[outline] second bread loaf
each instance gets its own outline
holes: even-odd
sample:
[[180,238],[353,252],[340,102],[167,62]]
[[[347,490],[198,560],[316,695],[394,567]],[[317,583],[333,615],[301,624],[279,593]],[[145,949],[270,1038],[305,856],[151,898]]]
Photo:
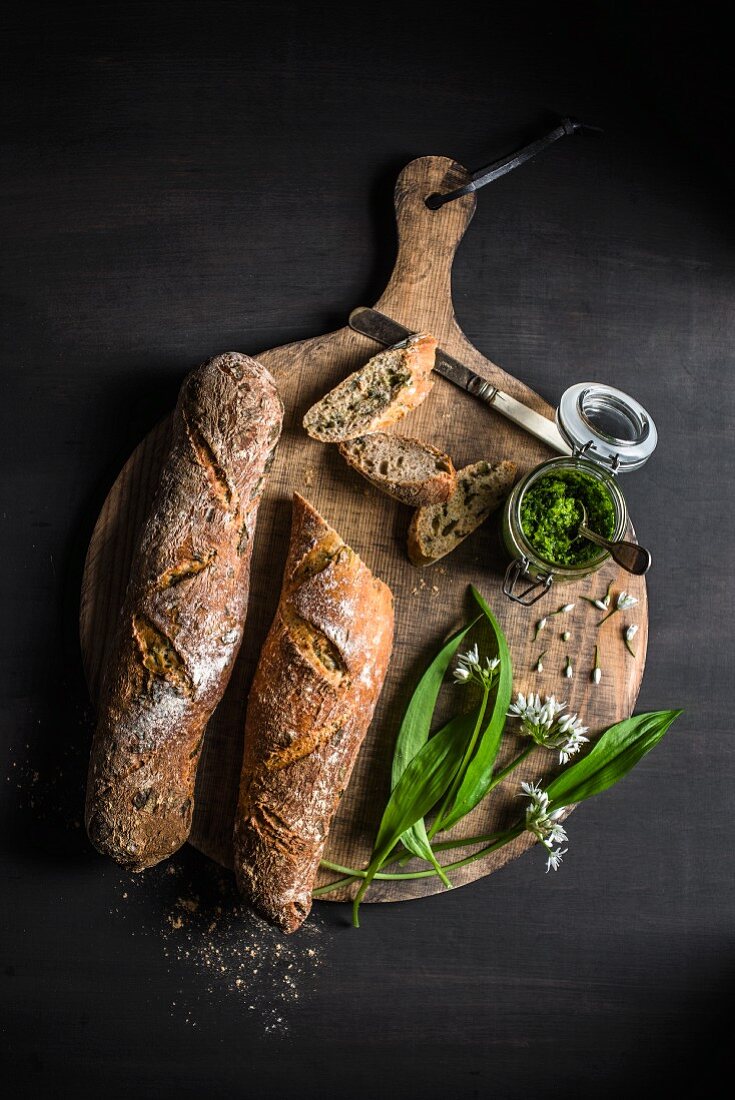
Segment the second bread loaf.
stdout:
[[302,497],[295,493],[290,544],[278,610],[263,647],[248,700],[243,767],[234,838],[236,879],[244,895],[259,911],[289,933],[298,928],[310,911],[312,890],[333,817],[349,779],[383,685],[392,646],[393,609],[391,592]]

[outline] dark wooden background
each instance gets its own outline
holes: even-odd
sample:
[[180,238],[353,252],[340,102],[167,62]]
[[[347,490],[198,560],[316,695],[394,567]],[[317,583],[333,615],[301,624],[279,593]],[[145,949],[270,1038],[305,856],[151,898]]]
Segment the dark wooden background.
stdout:
[[[0,29],[3,50],[2,565],[2,934],[3,1048],[15,1095],[96,1097],[481,1097],[662,1095],[675,1085],[716,1086],[731,1036],[731,986],[734,967],[732,827],[733,745],[733,259],[731,104],[723,34],[702,8],[664,23],[634,5],[132,3],[5,6]],[[240,935],[230,883],[188,848],[165,869],[134,880],[92,853],[79,826],[91,720],[75,636],[83,553],[100,503],[128,451],[172,404],[185,370],[229,347],[251,351],[339,327],[353,305],[375,301],[393,262],[392,187],[396,172],[413,156],[439,152],[477,168],[532,137],[559,112],[603,125],[605,137],[567,139],[538,161],[484,190],[455,268],[459,323],[481,350],[553,401],[573,381],[596,377],[633,392],[655,413],[662,444],[647,469],[624,484],[639,535],[652,548],[650,653],[639,708],[685,706],[686,714],[669,737],[624,784],[574,814],[568,858],[558,874],[545,876],[538,852],[474,886],[416,903],[366,907],[360,932],[347,928],[345,907],[322,905],[281,961],[277,937],[241,916],[242,943],[260,945],[242,990],[231,977]],[[180,895],[200,898],[194,916],[176,904]]]

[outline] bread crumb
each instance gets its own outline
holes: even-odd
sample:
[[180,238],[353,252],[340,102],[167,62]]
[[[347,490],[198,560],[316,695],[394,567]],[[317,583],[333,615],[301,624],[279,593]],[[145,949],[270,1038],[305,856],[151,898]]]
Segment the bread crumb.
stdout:
[[[222,989],[240,1002],[241,1009],[251,1012],[265,1035],[282,1036],[289,1032],[289,1007],[304,1001],[321,963],[321,948],[315,941],[322,934],[318,906],[300,931],[288,937],[245,907],[238,895],[232,874],[185,848],[165,865],[150,869],[144,877],[120,870],[118,897],[127,897],[126,905],[111,909],[112,919],[136,923],[130,934],[150,929],[151,912],[157,913],[153,929],[160,937],[163,954],[173,969],[198,971],[207,993]],[[170,1014],[193,1028],[201,1025],[201,982],[193,984],[184,977],[183,988],[197,991],[171,1002]]]
[[304,471],[304,477],[303,484],[305,488],[309,489],[313,487],[314,481],[314,469],[311,467],[306,467]]

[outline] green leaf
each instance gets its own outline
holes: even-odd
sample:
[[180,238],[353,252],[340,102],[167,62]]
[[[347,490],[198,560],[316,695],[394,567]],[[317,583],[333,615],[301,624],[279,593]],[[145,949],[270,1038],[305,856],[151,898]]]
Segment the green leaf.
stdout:
[[451,888],[452,884],[440,866],[432,849],[425,822],[423,817],[401,836],[400,840],[408,852],[430,863],[435,869],[446,888]]
[[394,788],[408,765],[427,741],[438,696],[448,667],[461,642],[469,631],[479,620],[479,616],[449,639],[436,655],[422,676],[409,702],[397,736],[392,766],[391,787]]
[[[392,766],[391,787],[393,790],[409,764],[428,741],[429,734],[438,696],[449,665],[461,642],[470,630],[479,620],[479,616],[451,637],[439,651],[422,676],[409,702],[397,737]],[[420,820],[400,838],[407,850],[438,868],[423,821]],[[442,875],[445,885],[450,886],[449,881]]]
[[547,789],[550,802],[556,810],[581,801],[604,791],[621,779],[661,740],[671,725],[682,712],[681,708],[637,715],[613,725],[601,736],[589,754],[567,768],[551,782]]
[[[452,888],[452,884],[442,869],[431,846],[431,841],[427,831],[423,816],[401,835],[400,840],[409,853],[427,861],[433,866],[446,888]],[[448,781],[437,797],[441,798],[454,780],[468,740],[474,727],[476,712],[457,716],[453,719],[435,735],[432,741],[440,734],[452,738],[455,750],[453,767],[448,771]]]
[[450,811],[442,820],[441,830],[449,829],[472,810],[485,797],[492,783],[493,772],[506,722],[512,694],[512,663],[509,648],[503,631],[485,600],[475,587],[471,586],[472,595],[482,610],[494,636],[500,661],[499,674],[495,698],[490,718],[482,733],[475,753],[466,770]]
[[360,903],[372,879],[404,832],[425,816],[445,791],[453,776],[457,765],[457,732],[466,716],[460,716],[451,721],[431,738],[407,765],[392,792],[382,817],[371,861],[367,869],[366,877],[353,902],[353,922],[359,927],[357,915]]

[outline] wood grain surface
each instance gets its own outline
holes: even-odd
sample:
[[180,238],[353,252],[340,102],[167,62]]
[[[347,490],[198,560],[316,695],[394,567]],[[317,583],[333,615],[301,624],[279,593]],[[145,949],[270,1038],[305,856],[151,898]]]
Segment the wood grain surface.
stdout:
[[[377,492],[347,467],[335,449],[307,438],[300,420],[313,402],[376,352],[376,345],[345,327],[328,335],[256,353],[276,379],[286,410],[283,435],[260,509],[253,560],[250,603],[243,645],[228,691],[209,724],[199,771],[191,843],[222,865],[232,866],[231,842],[248,688],[262,643],[275,610],[288,540],[291,493],[302,492],[393,591],[396,605],[396,639],[389,674],[376,714],[330,835],[326,855],[332,861],[352,867],[365,865],[387,793],[391,756],[398,725],[415,682],[442,639],[459,624],[470,609],[467,592],[471,581],[484,593],[505,628],[514,664],[514,689],[560,695],[595,734],[633,711],[643,672],[647,640],[646,582],[621,573],[611,561],[592,577],[555,589],[531,610],[509,602],[500,591],[506,561],[496,515],[449,557],[421,571],[409,565],[404,548],[411,511]],[[399,244],[394,272],[376,307],[408,327],[434,333],[442,348],[496,385],[547,416],[554,412],[540,397],[474,349],[457,324],[452,303],[451,278],[454,254],[474,213],[476,197],[470,194],[433,212],[425,206],[425,196],[461,185],[469,177],[465,168],[443,157],[425,157],[412,161],[399,175],[394,195]],[[85,566],[81,612],[81,636],[87,679],[94,699],[126,583],[137,532],[150,502],[169,440],[166,420],[139,445],[111,489],[94,531]],[[425,404],[395,428],[423,438],[451,454],[457,468],[480,459],[516,461],[521,474],[551,456],[546,447],[439,377]],[[483,804],[457,826],[453,836],[489,832],[517,818],[519,779],[543,779],[555,773],[556,755],[539,749]],[[640,601],[627,620],[615,615],[598,633],[599,612],[579,596],[600,596],[610,580]],[[526,833],[510,846],[453,874],[454,884],[462,885],[494,871],[526,850],[533,841]],[[444,889],[432,878],[398,883],[376,882],[366,900],[377,902],[412,899]],[[553,618],[537,641],[533,639],[536,619],[568,602],[576,603],[573,612]],[[624,620],[639,623],[635,659],[624,649],[621,630]],[[604,674],[599,686],[590,683],[595,643],[599,643]],[[462,703],[457,688],[445,691],[439,715]],[[518,752],[517,738],[507,737],[500,764]],[[562,674],[567,653],[575,670],[571,681]],[[533,671],[540,650],[545,649],[543,674]],[[568,644],[560,639],[563,630],[572,632]],[[346,892],[337,892],[329,900],[345,900]],[[335,876],[322,871],[320,885]]]

